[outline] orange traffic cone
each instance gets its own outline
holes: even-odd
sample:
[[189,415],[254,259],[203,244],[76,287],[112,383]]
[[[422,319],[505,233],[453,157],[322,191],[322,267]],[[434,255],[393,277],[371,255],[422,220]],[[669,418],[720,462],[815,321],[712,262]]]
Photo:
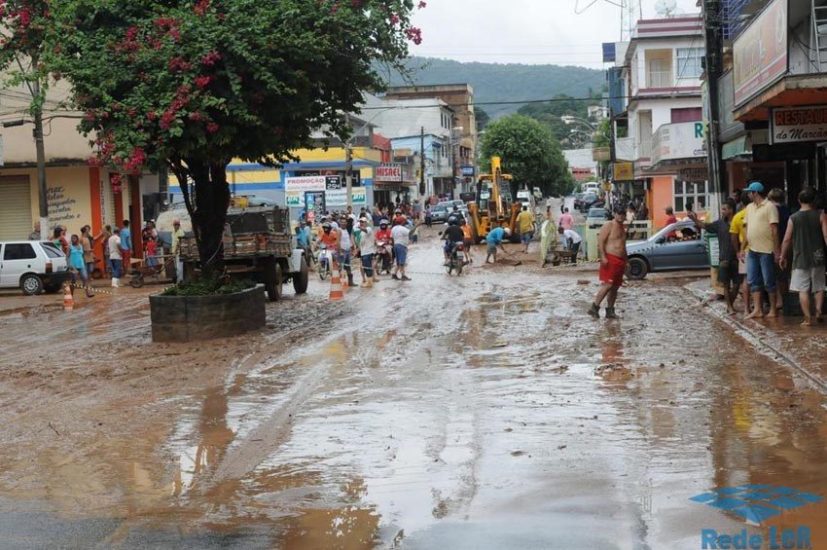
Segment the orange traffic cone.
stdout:
[[331,276],[331,287],[329,297],[329,301],[338,301],[344,299],[344,293],[340,276],[338,272],[337,272]]
[[74,307],[74,303],[71,285],[67,282],[64,286],[64,298],[63,296],[64,310],[67,311],[72,311]]

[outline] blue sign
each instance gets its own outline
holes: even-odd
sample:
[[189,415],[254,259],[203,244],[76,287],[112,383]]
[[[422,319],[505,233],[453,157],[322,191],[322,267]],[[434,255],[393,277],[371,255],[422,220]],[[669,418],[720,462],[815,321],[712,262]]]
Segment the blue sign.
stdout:
[[608,43],[602,43],[603,61],[604,63],[615,62],[616,60],[616,47],[615,43],[612,42]]
[[462,176],[474,176],[475,174],[475,167],[473,166],[468,166],[466,165],[461,167]]

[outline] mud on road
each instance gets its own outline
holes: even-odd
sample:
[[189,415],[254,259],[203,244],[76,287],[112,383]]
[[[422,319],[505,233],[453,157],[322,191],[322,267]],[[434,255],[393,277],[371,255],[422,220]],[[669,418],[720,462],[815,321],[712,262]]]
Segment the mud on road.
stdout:
[[329,304],[326,285],[314,281],[309,295],[268,305],[268,329],[253,336],[192,345],[151,344],[146,291],[97,296],[69,314],[52,307],[0,315],[5,344],[0,352],[0,423],[0,536],[16,547],[344,548],[699,548],[701,529],[766,534],[772,525],[809,525],[816,548],[827,544],[827,507],[823,500],[749,527],[735,514],[688,500],[714,488],[753,484],[781,485],[827,496],[827,416],[823,396],[790,370],[757,353],[724,325],[705,315],[678,285],[635,283],[622,291],[619,322],[593,321],[584,312],[595,289],[589,274],[521,267],[474,267],[461,278],[445,276],[433,235],[412,249],[411,283],[384,280],[371,290],[350,289],[344,302]]

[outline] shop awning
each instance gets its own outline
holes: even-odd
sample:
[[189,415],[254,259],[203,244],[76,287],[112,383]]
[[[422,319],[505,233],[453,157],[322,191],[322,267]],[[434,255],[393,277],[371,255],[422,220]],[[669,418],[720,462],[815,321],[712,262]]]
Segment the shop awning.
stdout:
[[752,145],[751,140],[748,135],[744,135],[726,143],[723,145],[722,154],[722,159],[727,160],[741,156],[752,156]]

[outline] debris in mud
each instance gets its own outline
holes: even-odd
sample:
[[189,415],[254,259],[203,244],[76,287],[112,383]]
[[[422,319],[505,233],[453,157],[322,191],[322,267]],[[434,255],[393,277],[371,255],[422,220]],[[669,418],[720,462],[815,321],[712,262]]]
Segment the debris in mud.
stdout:
[[557,448],[558,450],[562,450],[567,448],[567,445],[558,445]]
[[569,370],[569,366],[567,365],[561,365],[561,366],[550,369],[551,372],[555,372],[561,374]]
[[525,454],[524,451],[517,450],[519,451],[515,451],[511,452],[511,456],[516,457],[522,456]]
[[625,381],[633,377],[634,373],[627,367],[621,363],[611,363],[598,366],[595,370],[595,375],[602,377],[605,381]]
[[581,280],[577,280],[577,284],[580,285],[586,285],[590,284],[590,281],[588,280],[579,279]]

